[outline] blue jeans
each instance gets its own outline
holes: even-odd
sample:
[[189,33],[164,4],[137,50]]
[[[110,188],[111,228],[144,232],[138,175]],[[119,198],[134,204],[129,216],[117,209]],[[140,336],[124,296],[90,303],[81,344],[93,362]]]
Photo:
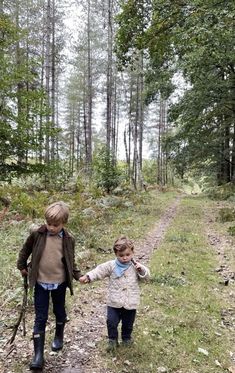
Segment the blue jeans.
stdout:
[[45,331],[48,315],[50,295],[51,292],[52,303],[53,305],[53,312],[56,318],[56,322],[63,323],[66,319],[65,303],[66,289],[67,285],[65,281],[64,283],[60,284],[57,289],[49,291],[45,289],[37,283],[36,283],[34,291],[34,300],[35,312],[34,333],[36,334]]
[[122,341],[126,341],[131,339],[131,335],[133,328],[134,320],[135,322],[136,311],[135,309],[131,310],[129,310],[122,308],[115,308],[108,306],[107,309],[107,319],[108,337],[109,339],[113,339],[117,340],[118,338],[118,325],[121,320],[122,322],[121,333]]

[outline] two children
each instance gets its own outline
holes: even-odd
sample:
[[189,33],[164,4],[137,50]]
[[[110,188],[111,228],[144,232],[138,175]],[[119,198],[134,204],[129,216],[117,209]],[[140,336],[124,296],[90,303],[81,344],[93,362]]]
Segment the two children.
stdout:
[[108,277],[109,279],[107,307],[107,325],[109,342],[107,350],[110,351],[114,350],[118,345],[118,326],[120,321],[122,321],[121,333],[122,343],[128,345],[132,343],[131,336],[136,315],[136,310],[139,304],[140,300],[139,280],[148,279],[150,274],[148,268],[137,262],[133,259],[134,253],[134,246],[132,241],[126,237],[124,235],[115,241],[113,248],[116,258],[115,260],[111,260],[99,265],[94,269],[78,279],[82,283],[89,283],[96,280],[100,280]]
[[[73,278],[83,283],[87,283],[109,277],[107,308],[107,325],[109,342],[108,351],[115,349],[118,344],[118,324],[122,321],[121,335],[123,344],[129,345],[132,341],[131,336],[136,315],[136,309],[140,302],[139,280],[149,278],[149,270],[143,265],[133,260],[134,248],[133,242],[124,236],[116,240],[113,247],[116,258],[99,265],[82,277],[76,266],[74,256],[75,240],[64,227],[68,220],[69,212],[68,207],[63,201],[52,203],[45,211],[46,224],[31,233],[24,244],[19,254],[17,266],[23,276],[29,276],[29,285],[34,288],[34,295],[35,317],[33,332],[34,350],[34,356],[30,366],[31,370],[42,369],[44,362],[44,353],[45,331],[48,317],[49,299],[51,295],[56,322],[55,335],[52,344],[52,350],[57,351],[63,348],[64,327],[66,322],[66,313],[65,306],[66,288],[69,287],[72,296],[73,293],[72,282]],[[27,261],[31,254],[31,261],[28,267]]]
[[[33,333],[34,351],[34,356],[30,366],[31,370],[42,369],[44,362],[44,352],[45,330],[48,317],[49,299],[51,294],[53,306],[53,310],[56,320],[55,335],[52,344],[52,350],[55,351],[62,349],[63,345],[64,328],[67,317],[65,307],[66,288],[69,287],[71,295],[73,294],[72,281],[74,277],[77,281],[80,276],[80,271],[76,268],[74,257],[75,240],[64,227],[68,220],[69,214],[68,206],[64,202],[60,201],[54,203],[47,207],[45,214],[46,224],[31,233],[24,244],[19,254],[17,266],[23,276],[29,275],[29,286],[34,288],[34,297],[35,317]],[[28,267],[27,260],[31,254],[31,261]]]

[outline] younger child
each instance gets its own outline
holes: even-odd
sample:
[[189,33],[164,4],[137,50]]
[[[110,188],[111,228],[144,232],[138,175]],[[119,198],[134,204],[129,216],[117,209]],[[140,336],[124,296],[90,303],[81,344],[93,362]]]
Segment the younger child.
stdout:
[[111,260],[99,265],[94,269],[78,279],[82,283],[87,283],[109,277],[108,295],[107,304],[107,325],[109,342],[107,351],[113,351],[118,345],[118,325],[121,320],[122,322],[121,335],[123,344],[128,345],[132,342],[131,336],[136,314],[136,309],[139,305],[140,299],[139,280],[149,278],[149,270],[143,265],[133,260],[134,252],[134,246],[132,241],[123,235],[115,241],[113,248],[116,258],[115,260]]
[[[74,257],[75,240],[64,227],[68,220],[69,212],[68,206],[61,200],[52,204],[46,208],[45,213],[46,224],[31,233],[24,244],[19,254],[17,263],[17,267],[21,272],[22,276],[27,276],[29,273],[29,286],[34,288],[34,296],[35,318],[33,334],[34,348],[34,357],[30,367],[31,370],[42,369],[44,362],[44,352],[45,330],[48,317],[49,299],[51,295],[56,322],[55,336],[52,345],[52,351],[62,350],[63,344],[64,327],[67,318],[66,313],[65,306],[66,288],[69,287],[72,296],[73,293],[72,282],[74,277],[77,281],[80,276],[80,272],[76,267]],[[31,262],[28,267],[27,260],[31,254]]]

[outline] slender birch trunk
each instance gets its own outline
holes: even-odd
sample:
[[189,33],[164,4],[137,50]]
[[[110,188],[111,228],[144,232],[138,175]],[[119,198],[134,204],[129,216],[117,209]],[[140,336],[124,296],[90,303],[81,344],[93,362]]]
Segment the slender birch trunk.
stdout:
[[47,105],[46,126],[47,129],[46,134],[46,140],[45,159],[45,163],[49,165],[50,157],[50,134],[49,136],[50,124],[51,116],[49,112],[50,106],[50,77],[51,67],[50,63],[51,53],[51,0],[47,0],[46,17],[46,57],[45,61],[46,63],[45,70],[46,88],[45,86],[47,98]]

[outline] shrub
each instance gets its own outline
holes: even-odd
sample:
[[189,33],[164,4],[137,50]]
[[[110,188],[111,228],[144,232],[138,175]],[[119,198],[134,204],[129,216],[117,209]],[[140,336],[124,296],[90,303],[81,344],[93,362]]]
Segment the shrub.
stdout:
[[219,218],[218,220],[222,222],[227,222],[234,221],[235,219],[235,210],[230,208],[222,208],[221,210],[220,208],[219,214]]

